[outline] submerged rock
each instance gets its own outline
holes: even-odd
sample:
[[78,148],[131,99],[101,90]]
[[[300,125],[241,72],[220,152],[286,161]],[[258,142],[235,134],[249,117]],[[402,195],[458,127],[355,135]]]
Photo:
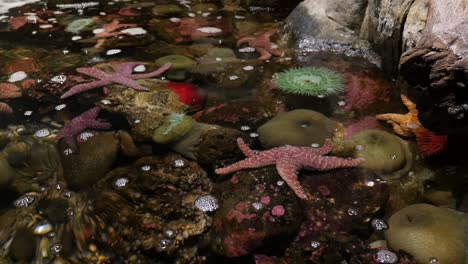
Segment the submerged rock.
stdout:
[[[281,179],[273,167],[238,172],[233,175],[230,181],[226,181],[218,186],[222,203],[221,207],[214,217],[213,222],[213,228],[211,232],[211,247],[219,254],[231,257],[242,256],[252,252],[256,248],[266,244],[273,240],[289,237],[295,233],[301,221],[301,212],[298,199],[285,183]],[[272,244],[273,248],[279,246]]]
[[87,188],[98,181],[107,173],[112,169],[116,161],[120,143],[114,132],[97,132],[93,131],[83,133],[90,133],[91,137],[85,141],[78,144],[78,151],[76,152],[71,150],[67,145],[62,143],[60,149],[61,149],[60,153],[64,171],[64,176],[69,186],[73,189],[78,189]]
[[235,129],[223,127],[216,125],[201,123],[195,123],[192,129],[182,138],[178,141],[173,143],[171,147],[174,151],[185,156],[186,157],[199,162],[202,164],[208,164],[213,165],[221,163],[236,156],[239,152],[236,141],[238,137],[245,137],[247,136],[240,131]]
[[409,172],[413,165],[413,154],[410,149],[407,142],[396,136],[384,131],[375,129],[365,130],[353,136],[351,140],[354,142],[354,156],[357,158],[363,158],[365,161],[362,166],[363,167],[379,174],[385,179],[395,179],[401,177]]
[[389,228],[385,233],[385,237],[391,248],[395,250],[403,250],[409,253],[416,259],[417,263],[438,263],[443,264],[460,263],[468,263],[468,257],[466,253],[468,246],[468,242],[466,241],[468,220],[467,216],[454,210],[447,208],[442,208],[426,204],[414,204],[403,209],[392,215],[388,221]]
[[329,119],[321,113],[305,109],[297,109],[292,111],[281,113],[263,125],[258,128],[259,138],[263,147],[268,148],[276,147],[285,145],[302,146],[310,146],[314,144],[322,145],[327,138],[332,139],[342,127],[339,123]]
[[131,128],[131,132],[135,141],[152,141],[153,132],[163,123],[166,116],[171,113],[183,113],[186,107],[185,105],[178,100],[178,95],[171,91],[167,90],[152,90],[148,92],[137,91],[132,89],[126,89],[116,88],[111,90],[110,94],[98,104],[103,108],[111,112],[114,112],[123,115],[127,120]]

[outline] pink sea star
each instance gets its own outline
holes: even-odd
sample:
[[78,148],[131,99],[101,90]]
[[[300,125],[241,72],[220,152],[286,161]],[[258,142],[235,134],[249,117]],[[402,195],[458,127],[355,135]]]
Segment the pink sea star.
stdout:
[[101,47],[104,43],[106,38],[127,34],[127,33],[119,31],[115,31],[122,28],[135,27],[136,27],[136,24],[120,24],[119,20],[115,19],[111,22],[111,23],[103,25],[102,29],[103,30],[95,34],[95,38],[97,39],[97,44],[96,42],[95,48],[97,48]]
[[243,169],[264,167],[271,165],[275,165],[280,176],[296,194],[300,199],[309,199],[298,180],[297,173],[301,168],[323,171],[338,168],[358,166],[364,160],[360,159],[346,159],[330,156],[322,156],[332,151],[332,145],[331,140],[327,139],[324,145],[318,148],[310,147],[300,147],[285,145],[287,146],[278,147],[263,151],[254,151],[247,146],[241,138],[237,138],[237,142],[240,149],[247,158],[238,162],[223,168],[215,169],[216,174],[226,174]]
[[64,138],[68,146],[75,150],[77,149],[76,136],[85,130],[89,128],[94,129],[111,129],[111,124],[107,122],[98,121],[96,119],[101,109],[99,107],[95,107],[90,109],[78,116],[74,118],[61,129],[57,134],[56,139],[58,140]]
[[237,42],[237,47],[246,42],[249,46],[254,48],[260,55],[259,60],[266,60],[270,59],[273,55],[281,57],[284,53],[273,46],[274,44],[270,41],[270,37],[275,34],[277,30],[272,30],[265,32],[256,34],[256,37],[246,37],[240,38]]
[[79,68],[76,70],[80,73],[91,76],[100,80],[98,80],[74,86],[60,97],[63,99],[69,97],[73,95],[99,87],[109,85],[114,83],[118,84],[138,90],[148,91],[148,89],[138,84],[134,80],[154,77],[161,74],[171,67],[170,62],[164,65],[155,71],[147,73],[139,74],[133,74],[133,70],[137,65],[141,65],[146,64],[139,62],[123,62],[125,63],[120,63],[114,66],[116,71],[113,73],[107,73],[98,69],[94,67]]
[[[179,43],[190,40],[197,40],[201,38],[210,37],[217,37],[225,34],[222,23],[219,21],[209,21],[205,19],[195,18],[183,18],[174,22],[171,26],[164,28],[165,32],[174,37],[174,42]],[[199,30],[205,27],[217,28],[220,30],[212,31],[214,32]]]

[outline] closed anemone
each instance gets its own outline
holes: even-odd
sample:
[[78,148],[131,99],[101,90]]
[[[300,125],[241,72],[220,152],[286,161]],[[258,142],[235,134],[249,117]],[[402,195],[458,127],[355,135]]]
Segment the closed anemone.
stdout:
[[325,96],[339,93],[344,91],[344,81],[342,76],[338,73],[326,68],[312,67],[301,67],[287,70],[278,74],[274,80],[280,90],[290,94],[313,96]]

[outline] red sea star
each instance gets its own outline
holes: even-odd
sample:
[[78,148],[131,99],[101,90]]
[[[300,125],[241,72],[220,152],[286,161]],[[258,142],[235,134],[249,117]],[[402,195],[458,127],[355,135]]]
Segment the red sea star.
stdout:
[[91,76],[100,80],[98,80],[74,86],[60,97],[63,99],[82,92],[114,83],[123,85],[134,89],[139,90],[147,91],[148,89],[138,84],[134,80],[154,77],[161,74],[171,67],[170,62],[164,65],[155,71],[147,73],[139,74],[133,74],[133,70],[136,66],[146,64],[139,62],[126,62],[115,65],[116,72],[112,73],[107,73],[96,68],[95,67],[79,68],[76,70],[80,73]]
[[237,138],[237,142],[240,149],[247,158],[224,168],[215,169],[216,174],[227,174],[241,169],[256,168],[275,165],[280,176],[296,194],[300,199],[309,199],[298,180],[297,173],[301,168],[323,171],[338,168],[358,166],[364,160],[360,159],[346,159],[330,156],[322,156],[332,151],[332,144],[331,140],[327,139],[324,145],[320,148],[308,147],[300,147],[285,145],[287,146],[278,147],[263,151],[254,151],[247,146],[241,138]]
[[100,109],[99,107],[95,107],[90,109],[78,116],[74,118],[61,129],[57,134],[56,139],[58,140],[64,138],[68,146],[75,150],[77,149],[76,139],[75,137],[86,129],[90,128],[95,129],[111,129],[111,124],[106,122],[102,122],[97,120],[96,119],[99,113]]
[[246,43],[250,46],[254,48],[260,55],[259,60],[266,60],[270,59],[274,55],[280,57],[284,55],[284,52],[280,51],[276,48],[272,47],[273,43],[270,41],[270,37],[275,34],[277,30],[272,30],[262,33],[257,33],[258,37],[246,37],[240,38],[237,42],[237,47],[244,43]]

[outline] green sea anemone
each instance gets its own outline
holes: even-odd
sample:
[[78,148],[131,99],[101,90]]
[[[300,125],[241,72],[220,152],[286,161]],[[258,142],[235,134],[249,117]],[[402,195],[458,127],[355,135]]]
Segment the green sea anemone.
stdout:
[[301,68],[295,68],[279,73],[274,80],[275,82],[281,90],[287,93],[299,95],[316,96],[325,96],[338,93],[344,91],[344,81],[341,75],[333,71],[326,68],[310,67],[303,67]]

